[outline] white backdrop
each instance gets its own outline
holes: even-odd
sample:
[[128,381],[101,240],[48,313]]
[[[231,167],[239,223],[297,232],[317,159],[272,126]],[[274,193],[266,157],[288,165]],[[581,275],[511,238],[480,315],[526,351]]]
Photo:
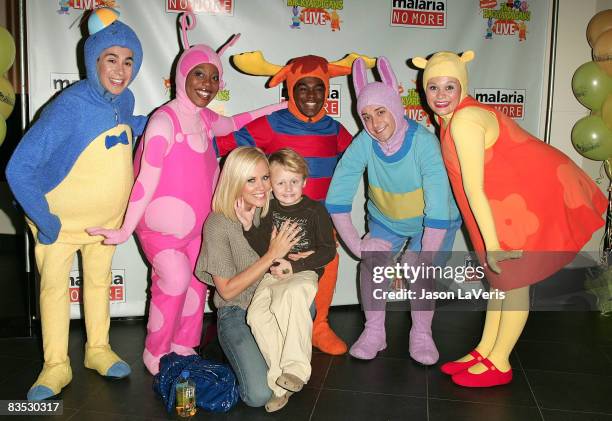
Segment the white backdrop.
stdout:
[[[279,101],[280,89],[265,89],[266,78],[241,74],[229,65],[229,55],[260,49],[269,62],[283,64],[293,57],[313,53],[334,61],[353,51],[372,56],[389,57],[402,88],[402,94],[408,115],[433,130],[420,104],[416,86],[416,71],[407,66],[412,56],[427,56],[439,50],[462,51],[474,49],[477,57],[470,65],[470,93],[519,119],[522,126],[534,134],[539,133],[540,111],[545,100],[545,51],[549,29],[551,1],[444,0],[440,1],[404,0],[62,0],[38,0],[27,4],[27,32],[31,118],[58,91],[79,79],[78,55],[82,53],[82,35],[79,19],[84,10],[104,5],[114,6],[121,14],[121,19],[135,30],[143,45],[144,61],[138,76],[131,86],[136,98],[136,113],[147,114],[170,99],[169,80],[171,65],[179,53],[177,12],[190,6],[197,14],[198,24],[189,35],[190,44],[205,43],[216,49],[234,33],[240,32],[243,36],[223,57],[225,88],[210,106],[218,112],[229,115]],[[145,308],[148,270],[139,253],[135,241],[131,240],[118,247],[113,263],[113,286],[111,314],[115,316],[143,315]],[[333,98],[329,98],[328,109],[354,135],[359,129],[354,113],[354,95],[348,77],[340,77],[332,80]],[[340,272],[334,304],[356,303],[356,262],[341,250]],[[79,317],[78,294],[79,274],[76,260],[70,280],[74,302],[72,316]],[[363,230],[363,191],[361,187],[353,212],[355,223]],[[454,250],[466,250],[464,238],[458,235]]]

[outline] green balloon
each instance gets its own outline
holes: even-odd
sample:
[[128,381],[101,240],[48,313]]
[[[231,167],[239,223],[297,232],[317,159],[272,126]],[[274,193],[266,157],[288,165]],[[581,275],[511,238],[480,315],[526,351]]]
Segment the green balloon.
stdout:
[[612,93],[612,80],[595,62],[591,61],[583,64],[575,72],[572,79],[572,91],[580,103],[591,110],[598,111],[609,94]]
[[0,76],[4,75],[9,68],[13,65],[15,59],[16,49],[13,37],[4,27],[0,27]]
[[601,117],[606,125],[606,126],[612,130],[612,93],[611,93],[604,102],[601,109],[600,113]]
[[3,143],[6,135],[7,129],[6,121],[0,115],[0,146]]
[[612,156],[612,132],[605,124],[600,116],[588,116],[579,120],[574,126],[572,130],[571,137],[572,144],[579,153],[586,158],[598,161],[604,161]]

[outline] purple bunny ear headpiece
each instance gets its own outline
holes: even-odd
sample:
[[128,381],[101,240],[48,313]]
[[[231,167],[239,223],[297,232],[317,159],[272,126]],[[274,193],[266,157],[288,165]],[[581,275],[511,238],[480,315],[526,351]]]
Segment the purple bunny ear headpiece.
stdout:
[[399,88],[396,77],[387,58],[382,56],[377,59],[377,68],[383,82],[374,82],[368,83],[365,62],[361,59],[357,59],[353,65],[353,83],[357,97],[357,110],[364,126],[367,132],[366,124],[361,117],[362,110],[367,106],[372,105],[384,106],[393,116],[396,126],[396,130],[388,142],[392,141],[397,136],[403,136],[407,126],[404,116],[405,112],[398,89]]
[[189,45],[188,35],[188,31],[194,29],[196,25],[196,18],[193,12],[189,11],[182,14],[180,18],[182,41],[184,50],[178,61],[175,81],[176,83],[177,97],[185,99],[187,98],[185,91],[185,83],[187,76],[192,69],[198,65],[207,63],[212,64],[218,69],[220,82],[219,87],[221,90],[225,84],[223,80],[223,71],[220,56],[239,39],[240,34],[236,34],[216,52],[210,47],[204,44]]

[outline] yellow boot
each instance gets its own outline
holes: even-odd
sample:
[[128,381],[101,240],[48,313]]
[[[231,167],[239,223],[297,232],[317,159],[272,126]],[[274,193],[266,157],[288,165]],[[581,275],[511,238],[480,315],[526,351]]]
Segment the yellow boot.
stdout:
[[109,291],[111,283],[111,265],[115,247],[98,243],[83,245],[81,251],[83,259],[84,283],[83,301],[88,342],[85,347],[85,358],[84,363],[85,367],[95,370],[103,376],[121,378],[128,376],[131,372],[130,366],[111,350],[109,343],[109,328],[110,324]]
[[72,373],[69,361],[68,359],[67,362],[58,364],[50,365],[44,364],[43,368],[36,381],[29,390],[26,398],[31,401],[37,401],[47,399],[60,393],[63,388],[71,382],[72,378]]
[[72,378],[72,374],[68,354],[68,343],[70,316],[69,287],[68,282],[70,269],[76,252],[80,246],[58,243],[47,245],[37,243],[35,247],[35,254],[37,266],[41,278],[40,293],[40,306],[44,359],[43,368],[37,379],[28,392],[27,400],[43,400],[59,394],[62,388],[69,384]]

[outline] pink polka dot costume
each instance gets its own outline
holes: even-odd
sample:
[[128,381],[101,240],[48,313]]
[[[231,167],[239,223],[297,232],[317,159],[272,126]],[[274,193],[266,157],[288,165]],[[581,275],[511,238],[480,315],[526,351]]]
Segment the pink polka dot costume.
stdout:
[[[187,75],[196,66],[203,63],[213,64],[219,71],[219,88],[223,88],[222,68],[219,56],[238,39],[239,35],[233,37],[218,54],[208,46],[201,44],[188,47],[179,58],[175,77],[177,97],[159,108],[150,118],[144,137],[136,151],[134,169],[137,176],[131,195],[123,226],[120,230],[103,232],[109,243],[123,242],[135,231],[148,261],[152,266],[150,307],[143,359],[150,372],[155,375],[159,370],[159,358],[172,351],[182,355],[195,354],[193,347],[199,346],[207,287],[193,275],[201,244],[203,223],[211,210],[212,197],[219,173],[219,167],[212,141],[213,137],[229,134],[256,118],[287,106],[282,104],[271,105],[257,110],[228,117],[222,116],[207,108],[199,108],[188,98],[185,88]],[[184,14],[181,19],[184,47],[188,46],[186,30],[195,27],[195,18],[190,14],[190,26]]]

